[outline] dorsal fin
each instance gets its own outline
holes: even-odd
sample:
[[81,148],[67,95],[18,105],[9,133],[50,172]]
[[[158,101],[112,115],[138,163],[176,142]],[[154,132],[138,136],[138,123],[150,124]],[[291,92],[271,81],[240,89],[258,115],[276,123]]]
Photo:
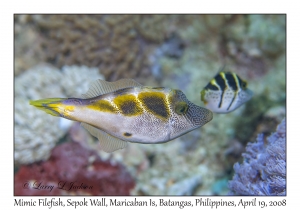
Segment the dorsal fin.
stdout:
[[132,79],[123,79],[113,82],[109,82],[102,80],[99,79],[91,83],[90,87],[86,94],[81,95],[84,99],[89,98],[97,97],[97,96],[112,92],[113,92],[120,89],[131,87],[142,86],[141,84]]
[[127,142],[112,136],[101,130],[86,123],[81,123],[81,125],[100,141],[100,146],[103,151],[110,153],[115,151],[121,149],[125,148],[127,146]]

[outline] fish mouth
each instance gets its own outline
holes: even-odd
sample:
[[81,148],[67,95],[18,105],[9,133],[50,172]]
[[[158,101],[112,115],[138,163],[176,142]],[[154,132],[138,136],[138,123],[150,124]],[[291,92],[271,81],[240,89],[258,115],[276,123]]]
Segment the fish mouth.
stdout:
[[28,103],[33,106],[34,106],[39,109],[46,112],[47,113],[54,116],[61,116],[61,108],[62,102],[66,99],[58,98],[50,98],[46,99],[36,100],[34,101],[32,100]]
[[190,132],[193,130],[203,126],[204,125],[213,119],[213,113],[209,110],[205,108],[192,104],[194,105],[190,105],[188,110],[185,116],[185,118],[187,121],[187,127],[186,127],[179,132],[178,131],[174,132],[177,135],[174,135],[170,138],[171,140],[178,137]]
[[253,91],[249,90],[251,89],[247,89],[242,91],[239,93],[239,95],[244,101],[245,102],[246,102],[251,99],[254,94]]

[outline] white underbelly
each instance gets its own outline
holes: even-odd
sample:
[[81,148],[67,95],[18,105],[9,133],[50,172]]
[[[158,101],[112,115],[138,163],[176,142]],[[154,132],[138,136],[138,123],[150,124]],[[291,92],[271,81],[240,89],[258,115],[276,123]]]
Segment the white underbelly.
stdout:
[[124,116],[120,114],[116,114],[105,112],[101,112],[94,110],[84,110],[86,111],[79,114],[77,114],[76,118],[83,122],[85,122],[98,128],[120,139],[131,142],[142,143],[162,143],[170,140],[171,129],[168,122],[164,122],[157,118],[152,115],[145,115],[145,114],[137,116]]

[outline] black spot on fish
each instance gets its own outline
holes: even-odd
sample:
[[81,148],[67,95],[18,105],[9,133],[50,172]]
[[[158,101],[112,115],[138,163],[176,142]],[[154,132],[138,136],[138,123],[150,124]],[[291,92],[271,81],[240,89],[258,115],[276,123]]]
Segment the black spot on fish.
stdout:
[[135,96],[133,95],[127,94],[125,95],[117,95],[119,96],[115,97],[114,102],[117,106],[118,108],[121,112],[123,114],[126,116],[134,116],[138,115],[142,113],[142,110],[137,101]]
[[120,103],[120,108],[123,114],[126,115],[132,115],[136,114],[137,106],[137,105],[135,101],[124,101],[121,105]]
[[166,102],[164,98],[164,94],[160,93],[141,93],[139,94],[139,98],[143,103],[143,104],[149,112],[150,112],[165,119],[166,119],[169,117],[169,113],[168,108]]
[[227,80],[229,86],[235,91],[237,91],[238,88],[235,80],[233,75],[231,74],[233,73],[226,73],[225,76]]
[[126,131],[123,135],[127,137],[133,136],[132,135],[132,134],[127,132]]

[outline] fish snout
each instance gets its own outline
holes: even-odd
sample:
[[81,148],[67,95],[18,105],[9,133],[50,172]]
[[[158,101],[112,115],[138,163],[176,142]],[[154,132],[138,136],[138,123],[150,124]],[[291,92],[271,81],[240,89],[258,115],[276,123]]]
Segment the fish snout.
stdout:
[[195,127],[200,127],[204,125],[213,119],[213,113],[209,110],[205,108],[195,105],[191,105],[188,110],[187,115],[189,119]]

